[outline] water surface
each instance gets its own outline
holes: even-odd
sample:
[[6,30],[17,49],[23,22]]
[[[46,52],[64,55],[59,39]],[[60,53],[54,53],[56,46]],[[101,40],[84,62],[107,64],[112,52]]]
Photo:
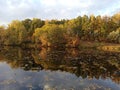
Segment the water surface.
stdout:
[[78,50],[73,48],[71,50],[70,48],[64,49],[59,49],[43,48],[39,50],[33,49],[23,49],[16,47],[4,47],[0,49],[0,90],[120,90],[120,53],[118,52],[110,52],[91,49],[82,49]]

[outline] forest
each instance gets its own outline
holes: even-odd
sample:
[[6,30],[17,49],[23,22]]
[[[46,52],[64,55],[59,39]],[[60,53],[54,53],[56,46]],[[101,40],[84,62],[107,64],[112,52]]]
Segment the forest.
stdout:
[[49,20],[42,20],[37,18],[21,20],[13,20],[7,27],[3,26],[0,26],[0,45],[22,46],[33,44],[32,45],[44,46],[47,47],[51,46],[55,47],[59,46],[72,47],[78,47],[81,43],[81,41],[97,42],[110,43],[120,44],[120,13],[117,13],[111,16],[102,16],[98,15],[98,16],[93,15],[87,16],[88,15],[79,16],[73,19],[65,19],[59,20],[55,19]]

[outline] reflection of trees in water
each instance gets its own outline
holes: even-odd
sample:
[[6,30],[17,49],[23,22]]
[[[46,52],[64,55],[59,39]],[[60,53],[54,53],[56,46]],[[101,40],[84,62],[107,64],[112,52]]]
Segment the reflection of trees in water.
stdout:
[[22,50],[22,49],[18,47],[16,48],[8,47],[6,48],[5,46],[4,50],[3,48],[1,54],[3,54],[5,58],[4,61],[8,63],[11,67],[16,69],[17,68],[21,68],[25,70],[41,70],[42,69],[41,65],[36,64],[33,57],[32,56],[31,52],[33,51],[31,50]]
[[77,76],[81,76],[83,78],[89,77],[90,78],[101,78],[105,79],[108,77],[115,81],[115,82],[120,83],[120,53],[106,52],[89,49],[79,50],[79,51],[75,49],[71,48],[73,49],[68,48],[64,50],[60,50],[47,48],[43,48],[40,50],[23,50],[19,48],[3,48],[5,49],[0,52],[5,56],[6,59],[4,60],[13,68],[21,68],[25,70],[40,70],[44,68],[44,69],[48,70],[58,70],[65,71],[76,74]]

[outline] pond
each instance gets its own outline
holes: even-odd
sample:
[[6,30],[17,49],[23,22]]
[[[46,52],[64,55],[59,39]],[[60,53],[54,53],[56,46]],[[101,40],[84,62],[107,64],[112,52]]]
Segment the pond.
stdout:
[[1,48],[0,49],[0,90],[120,90],[120,53],[118,52],[113,52],[103,51],[92,49],[80,49],[78,50],[74,48],[56,49],[49,48],[33,49],[24,49],[17,47],[3,47]]

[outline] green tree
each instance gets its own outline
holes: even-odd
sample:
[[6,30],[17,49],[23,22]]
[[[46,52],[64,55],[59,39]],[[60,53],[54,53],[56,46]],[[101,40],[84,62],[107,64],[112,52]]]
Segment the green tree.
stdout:
[[6,30],[4,26],[0,26],[0,44],[4,44],[5,38],[5,36]]
[[47,23],[51,24],[55,24],[59,25],[62,24],[62,25],[67,21],[65,19],[61,20],[52,19],[52,20]]
[[69,21],[65,23],[65,27],[64,27],[66,31],[66,33],[65,37],[67,41],[67,46],[70,47],[68,46],[73,47],[77,47],[79,44],[80,38],[81,38],[83,34],[82,27],[81,28],[82,24],[82,19],[80,16],[75,19],[69,20]]
[[27,33],[26,29],[22,23],[20,21],[16,20],[14,22],[13,20],[11,24],[9,24],[9,25],[6,32],[6,39],[5,44],[8,45],[19,45],[25,42],[26,40],[26,33]]
[[41,42],[42,44],[42,46],[60,46],[61,44],[61,46],[65,44],[64,32],[62,28],[62,26],[53,24],[46,24],[48,25],[44,25],[42,28],[38,28],[36,29],[34,34],[36,42]]
[[120,27],[115,31],[111,31],[113,32],[109,33],[108,38],[109,41],[116,43],[120,43]]
[[89,24],[89,17],[86,15],[85,14],[82,18],[82,27],[83,35],[82,40],[89,40],[89,36],[88,38],[89,34],[90,27]]
[[113,20],[114,24],[113,25],[117,28],[119,28],[120,26],[120,12],[115,14],[110,18]]
[[35,18],[34,17],[31,24],[30,35],[32,36],[36,28],[41,28],[45,23],[43,20]]

